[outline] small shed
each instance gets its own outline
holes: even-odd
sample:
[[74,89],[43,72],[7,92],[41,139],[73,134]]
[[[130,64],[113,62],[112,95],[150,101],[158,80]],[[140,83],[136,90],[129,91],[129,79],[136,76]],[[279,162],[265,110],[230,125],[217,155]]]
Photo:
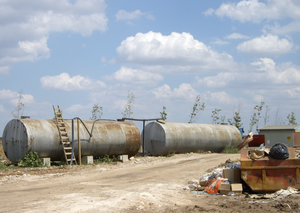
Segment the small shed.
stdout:
[[279,142],[286,144],[288,147],[299,146],[300,146],[300,125],[268,125],[259,129],[259,135],[264,135],[265,137],[265,145],[268,149],[274,145]]

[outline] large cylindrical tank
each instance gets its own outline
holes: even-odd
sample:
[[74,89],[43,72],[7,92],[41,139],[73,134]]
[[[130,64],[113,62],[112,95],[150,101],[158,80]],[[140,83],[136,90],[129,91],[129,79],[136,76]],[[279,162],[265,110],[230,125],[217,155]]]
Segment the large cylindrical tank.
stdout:
[[193,152],[201,150],[208,151],[219,152],[223,150],[226,146],[237,146],[242,140],[241,133],[236,127],[229,125],[205,124],[181,123],[161,122],[154,122],[147,124],[144,130],[145,134],[144,136],[145,150],[152,155],[166,155],[173,152],[178,153]]
[[[31,151],[36,151],[41,158],[51,158],[52,161],[64,159],[63,148],[60,142],[59,132],[54,120],[38,119],[12,119],[6,126],[4,130],[2,139],[3,149],[8,159],[13,162],[17,162]],[[103,120],[95,122],[92,138],[81,123],[80,124],[80,136],[81,152],[82,156],[93,156],[96,158],[105,155],[119,155],[126,154],[130,156],[136,155],[140,147],[141,141],[140,132],[137,126],[133,122],[115,121],[101,121]],[[72,142],[72,120],[65,120],[66,130],[70,140]],[[76,158],[78,153],[77,126],[77,122],[75,119],[74,124],[74,130],[75,152]],[[94,121],[83,121],[90,133]]]

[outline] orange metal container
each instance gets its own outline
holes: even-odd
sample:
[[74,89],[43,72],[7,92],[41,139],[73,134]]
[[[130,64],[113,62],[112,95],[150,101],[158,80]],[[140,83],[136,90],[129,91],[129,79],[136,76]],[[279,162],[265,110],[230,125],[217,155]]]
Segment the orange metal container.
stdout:
[[248,147],[258,147],[262,144],[265,143],[265,136],[263,135],[253,135],[253,140],[249,142]]
[[285,160],[278,160],[267,157],[255,160],[250,159],[247,157],[251,149],[241,149],[241,177],[244,182],[255,192],[273,192],[282,189],[286,189],[290,186],[300,190],[300,176],[299,172],[300,164],[300,159],[295,157],[295,148],[289,148],[289,153],[290,157]]

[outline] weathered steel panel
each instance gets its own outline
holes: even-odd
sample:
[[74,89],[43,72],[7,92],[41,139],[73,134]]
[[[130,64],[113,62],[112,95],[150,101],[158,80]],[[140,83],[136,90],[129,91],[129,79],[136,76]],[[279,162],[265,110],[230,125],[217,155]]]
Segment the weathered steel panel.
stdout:
[[145,149],[152,155],[166,155],[173,152],[178,153],[193,152],[201,150],[211,151],[218,152],[222,151],[226,146],[237,146],[242,140],[241,133],[236,127],[229,125],[200,124],[182,123],[173,123],[169,122],[161,123],[157,122],[153,122],[146,125],[145,130]]
[[300,147],[300,132],[297,132],[293,133],[293,146],[296,147]]
[[[26,154],[31,151],[35,151],[38,152],[40,157],[51,158],[51,160],[60,160],[64,157],[57,126],[53,120],[39,119],[12,119],[6,126],[3,133],[3,148],[9,160],[13,162],[17,162]],[[125,154],[132,156],[136,154],[140,148],[141,140],[139,129],[134,123],[130,122],[106,121],[97,121],[94,125],[93,136],[91,137],[81,123],[80,125],[80,134],[81,150],[82,156],[86,156],[91,155],[95,158],[106,154],[111,155],[118,155]],[[72,124],[71,120],[65,120],[67,134],[72,142]],[[75,154],[77,155],[78,151],[77,128],[77,122],[74,122],[74,128]],[[89,130],[90,132],[94,121],[83,121]]]

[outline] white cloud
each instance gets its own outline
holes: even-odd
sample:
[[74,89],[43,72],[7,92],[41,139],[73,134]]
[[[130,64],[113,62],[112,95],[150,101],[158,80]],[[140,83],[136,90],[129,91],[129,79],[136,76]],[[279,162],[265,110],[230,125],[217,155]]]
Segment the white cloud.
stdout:
[[263,71],[263,75],[265,75],[265,80],[269,80],[269,83],[272,83],[276,85],[291,85],[289,86],[295,85],[299,85],[300,83],[300,71],[299,67],[294,66],[290,63],[285,63],[280,66],[276,66],[275,62],[272,59],[268,58],[262,58],[258,61],[251,64],[256,67],[257,67],[257,70]]
[[150,92],[154,94],[156,98],[167,98],[172,96],[172,91],[169,85],[164,84],[163,86],[156,88],[150,91]]
[[0,112],[5,112],[3,105],[0,105]]
[[0,74],[8,74],[10,69],[10,67],[8,66],[2,66],[4,67],[0,67]]
[[76,104],[74,105],[73,105],[65,109],[66,112],[70,113],[74,113],[79,112],[83,110],[91,111],[89,110],[93,108],[92,107],[91,104],[84,106],[80,104]]
[[280,24],[279,23],[275,23],[274,26],[271,25],[267,25],[265,26],[263,31],[268,32],[265,30],[270,30],[271,33],[281,35],[288,34],[292,32],[300,32],[300,21],[298,20],[296,20],[284,26],[280,26]]
[[[16,105],[19,100],[19,92],[12,91],[10,90],[3,89],[1,90],[0,91],[0,99],[7,100],[11,103],[15,105]],[[33,95],[27,94],[22,93],[21,102],[24,104],[33,103],[34,101]]]
[[114,106],[112,106],[116,109],[120,110],[124,110],[124,106],[126,105],[127,101],[125,100],[118,100],[114,101],[114,105],[113,103]]
[[[34,99],[32,95],[28,94],[22,94],[21,102],[24,104],[29,104],[34,102]],[[15,98],[10,100],[11,103],[15,105],[17,105],[18,101],[19,103],[19,98],[18,94],[19,94],[18,92]]]
[[47,46],[47,39],[49,39],[45,37],[38,41],[20,41],[19,44],[20,48],[22,49],[30,55],[26,56],[28,57],[28,60],[33,61],[42,58],[46,58],[50,57],[50,51],[48,47]]
[[190,84],[184,83],[180,85],[179,88],[174,88],[173,96],[175,97],[184,98],[189,99],[187,100],[192,100],[196,97],[197,93],[197,92]]
[[298,87],[294,88],[288,89],[285,91],[286,93],[289,97],[290,98],[295,99],[299,99],[300,97],[300,87]]
[[162,75],[156,73],[152,73],[144,71],[132,69],[127,67],[121,67],[121,69],[116,72],[111,76],[108,77],[108,79],[112,79],[122,83],[129,84],[133,84],[148,85],[152,86],[158,82],[163,80],[164,79]]
[[34,99],[32,95],[28,94],[24,94],[22,95],[23,97],[23,102],[24,104],[29,103],[33,103],[34,101]]
[[184,83],[180,85],[179,88],[174,88],[174,90],[172,91],[169,85],[164,84],[163,86],[156,88],[150,91],[153,95],[154,94],[157,99],[165,99],[176,98],[190,100],[194,100],[197,94],[197,92],[190,84]]
[[45,76],[40,79],[41,84],[43,88],[47,88],[60,90],[67,91],[90,90],[96,88],[102,88],[106,87],[105,83],[100,81],[96,81],[86,78],[83,77],[79,75],[72,77],[67,73],[62,73],[62,74],[55,76]]
[[[222,90],[229,94],[233,97],[225,97],[227,96],[217,97],[225,103],[230,105],[229,100],[233,103],[247,103],[251,101],[254,103],[258,103],[263,100],[270,106],[287,105],[285,106],[293,105],[297,105],[300,98],[300,67],[297,66],[289,62],[289,63],[276,64],[271,58],[261,58],[250,65],[246,71],[241,71],[233,73],[220,73],[215,76],[211,76],[202,78],[196,77],[197,85],[203,88],[207,87],[207,89],[218,90]],[[213,98],[206,94],[205,99],[212,101]],[[237,98],[243,96],[244,99]]]
[[196,77],[196,78],[198,85],[207,86],[205,87],[212,88],[222,88],[226,86],[232,82],[235,78],[237,74],[238,73],[227,72],[223,72],[225,73],[220,73],[216,76],[211,76],[202,78]]
[[200,72],[206,72],[210,70],[233,70],[235,66],[232,56],[226,53],[219,53],[213,50],[208,46],[201,42],[193,38],[191,34],[183,32],[182,34],[174,32],[167,36],[162,35],[161,33],[156,33],[151,31],[145,34],[141,33],[138,33],[134,36],[129,37],[121,43],[117,50],[119,57],[117,62],[127,62],[157,67],[161,66],[161,71],[165,73],[164,67],[167,66],[172,67],[173,71],[184,70],[187,72],[193,71]]
[[205,101],[209,101],[211,103],[218,104],[223,106],[224,104],[228,105],[232,105],[234,103],[238,103],[239,101],[238,99],[228,94],[224,91],[220,92],[212,92],[208,91],[204,93],[203,97]]
[[257,0],[243,0],[237,3],[223,3],[214,13],[218,16],[222,17],[226,16],[233,20],[237,20],[241,22],[259,22],[266,19],[269,20],[275,20],[284,18],[288,17],[296,19],[300,19],[300,13],[297,11],[300,11],[300,6],[298,2],[294,0],[287,0],[283,1],[281,0],[277,0],[267,1],[267,4],[260,2]]
[[119,10],[115,16],[117,21],[121,20],[125,20],[126,21],[131,20],[138,19],[144,16],[145,17],[148,19],[152,19],[153,21],[154,17],[151,13],[143,12],[139,11],[141,10],[136,10],[132,12],[130,12],[123,10]]
[[196,77],[197,83],[198,85],[205,86],[209,88],[239,88],[244,90],[248,89],[252,89],[254,92],[261,89],[265,89],[270,90],[271,88],[276,89],[280,88],[280,90],[298,87],[300,84],[300,68],[296,66],[291,63],[284,63],[278,66],[271,58],[261,58],[251,64],[247,71],[243,71],[232,73],[221,73],[215,76],[211,76],[202,78]]
[[255,62],[251,63],[251,65],[259,67],[260,68],[255,69],[257,70],[266,71],[270,70],[274,70],[276,66],[276,64],[272,59],[268,58],[259,58],[261,59]]
[[238,45],[237,48],[238,51],[250,54],[267,55],[278,55],[285,54],[291,52],[293,47],[294,47],[293,43],[284,38],[279,40],[279,36],[269,34],[265,36],[263,35],[260,37],[252,39],[253,40],[246,41]]
[[[107,19],[103,13],[98,13],[76,14],[77,10],[70,14],[66,13],[56,13],[50,10],[46,12],[38,12],[33,16],[31,16],[28,23],[29,27],[35,27],[42,32],[46,33],[53,32],[58,32],[71,31],[79,33],[83,36],[91,35],[94,30],[105,31],[107,28],[106,23],[107,25]],[[71,9],[73,8],[68,8]],[[66,12],[68,11],[63,11]]]
[[213,14],[215,10],[212,8],[210,8],[204,12],[204,15],[209,16],[207,15],[212,15]]
[[253,101],[256,101],[254,102],[259,103],[263,101],[264,99],[265,98],[261,95],[257,94],[253,94]]
[[249,36],[238,33],[233,33],[231,34],[226,36],[225,38],[230,39],[249,39],[250,37]]
[[79,33],[83,36],[90,36],[94,30],[106,31],[108,19],[105,15],[105,11],[106,5],[104,0],[79,0],[72,3],[67,0],[45,0],[41,1],[37,0],[23,1],[11,0],[9,1],[0,1],[0,46],[1,50],[0,55],[0,67],[8,67],[12,63],[23,61],[32,61],[44,58],[48,58],[50,55],[50,51],[47,45],[48,38],[52,32],[61,32],[70,31],[75,33]]
[[216,38],[215,38],[213,42],[210,43],[220,45],[228,44],[229,42],[221,40],[222,39]]
[[12,99],[16,97],[18,93],[16,92],[14,92],[10,90],[1,89],[3,90],[0,90],[0,99]]

